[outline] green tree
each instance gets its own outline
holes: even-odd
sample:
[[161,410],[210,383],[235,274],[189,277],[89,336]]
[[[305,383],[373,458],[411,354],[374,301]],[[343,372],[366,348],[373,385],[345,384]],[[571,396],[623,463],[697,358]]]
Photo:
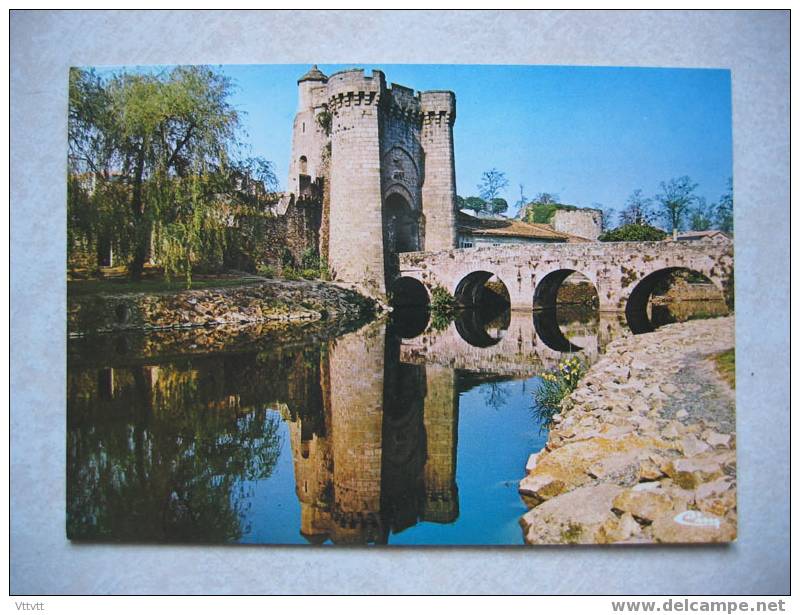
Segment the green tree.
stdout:
[[470,196],[463,200],[463,208],[466,209],[471,210],[477,213],[484,212],[488,210],[488,206],[486,201],[480,197]]
[[647,224],[627,224],[615,229],[604,233],[599,236],[599,241],[610,242],[633,241],[660,241],[666,237],[666,233],[662,230]]
[[697,198],[693,191],[699,186],[686,175],[660,184],[662,192],[655,196],[656,201],[661,207],[661,215],[667,224],[669,229],[673,234],[673,238],[677,238],[677,232],[683,227],[686,216],[691,206],[696,202]]
[[242,197],[245,203],[256,191],[244,177],[252,172],[263,180],[272,181],[270,163],[257,159],[238,160],[242,146],[237,137],[241,118],[228,100],[233,86],[230,79],[204,66],[182,66],[156,74],[120,73],[104,79],[92,71],[73,69],[70,74],[69,165],[70,175],[78,179],[68,191],[72,241],[91,239],[111,228],[117,253],[127,259],[131,278],[140,278],[151,247],[167,274],[183,274],[190,281],[192,268],[205,254],[220,253],[224,242],[225,212],[220,206],[227,196]]
[[488,209],[491,213],[496,214],[502,214],[508,210],[508,204],[506,200],[499,197],[497,197],[488,202]]

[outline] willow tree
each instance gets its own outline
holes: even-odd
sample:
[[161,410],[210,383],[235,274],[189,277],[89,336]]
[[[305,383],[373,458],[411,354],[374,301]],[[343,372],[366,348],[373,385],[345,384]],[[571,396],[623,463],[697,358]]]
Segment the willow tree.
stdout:
[[70,76],[69,157],[71,182],[68,192],[71,230],[70,241],[97,239],[103,233],[111,235],[119,255],[127,259],[130,277],[139,279],[151,248],[167,274],[181,274],[189,281],[192,268],[204,255],[221,252],[224,238],[226,196],[241,189],[241,178],[253,165],[252,159],[238,163],[240,116],[229,102],[232,86],[230,79],[204,66],[181,67],[154,74],[124,72],[105,78],[90,70],[72,69]]

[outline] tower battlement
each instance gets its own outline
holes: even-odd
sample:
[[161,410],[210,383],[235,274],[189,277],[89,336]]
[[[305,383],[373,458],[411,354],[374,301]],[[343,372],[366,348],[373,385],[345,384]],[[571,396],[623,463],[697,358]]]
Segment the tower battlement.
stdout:
[[426,120],[429,121],[444,119],[451,125],[455,122],[456,114],[456,103],[455,94],[451,91],[426,91],[421,93],[420,100],[422,112]]
[[396,255],[400,252],[447,249],[455,247],[456,194],[452,136],[452,127],[455,120],[455,95],[449,91],[416,91],[409,87],[394,83],[388,86],[383,72],[374,68],[369,76],[362,67],[340,71],[327,76],[315,66],[298,80],[299,106],[294,126],[292,157],[288,184],[290,193],[299,191],[299,176],[306,175],[311,183],[320,178],[328,188],[323,205],[323,234],[328,240],[321,252],[329,264],[334,279],[356,283],[372,295],[383,296],[395,273]]
[[364,69],[354,69],[335,73],[328,78],[327,83],[328,99],[355,98],[373,98],[382,94],[386,89],[385,75],[380,70],[373,70],[371,75],[365,75]]

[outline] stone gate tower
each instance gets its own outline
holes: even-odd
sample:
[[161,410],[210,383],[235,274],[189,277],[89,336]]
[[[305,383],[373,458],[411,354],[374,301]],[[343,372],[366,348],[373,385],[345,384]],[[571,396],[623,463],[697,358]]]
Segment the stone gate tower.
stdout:
[[396,84],[387,85],[383,72],[374,69],[369,77],[362,69],[345,70],[327,77],[315,66],[298,80],[299,104],[293,131],[292,159],[289,167],[288,190],[299,198],[313,187],[322,186],[323,204],[320,254],[326,258],[334,279],[357,283],[376,295],[384,295],[396,272],[397,254],[401,252],[449,249],[456,246],[456,193],[452,129],[455,118],[455,94],[449,91],[417,92]]

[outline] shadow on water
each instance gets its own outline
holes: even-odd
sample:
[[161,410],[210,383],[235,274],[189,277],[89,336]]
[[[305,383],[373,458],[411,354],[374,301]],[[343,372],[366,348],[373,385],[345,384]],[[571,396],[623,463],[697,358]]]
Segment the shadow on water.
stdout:
[[557,306],[553,308],[534,311],[533,316],[534,327],[537,335],[552,350],[565,353],[572,353],[582,350],[582,346],[573,342],[575,336],[597,335],[597,327],[599,323],[597,310],[584,306]]
[[475,308],[458,310],[454,320],[456,329],[463,340],[472,347],[483,348],[495,345],[502,339],[509,327],[511,318],[511,311],[506,305],[490,304]]
[[411,306],[406,307],[398,307],[394,309],[387,324],[387,334],[396,336],[402,339],[410,339],[415,338],[421,335],[427,330],[431,320],[431,315],[430,311],[427,307]]

